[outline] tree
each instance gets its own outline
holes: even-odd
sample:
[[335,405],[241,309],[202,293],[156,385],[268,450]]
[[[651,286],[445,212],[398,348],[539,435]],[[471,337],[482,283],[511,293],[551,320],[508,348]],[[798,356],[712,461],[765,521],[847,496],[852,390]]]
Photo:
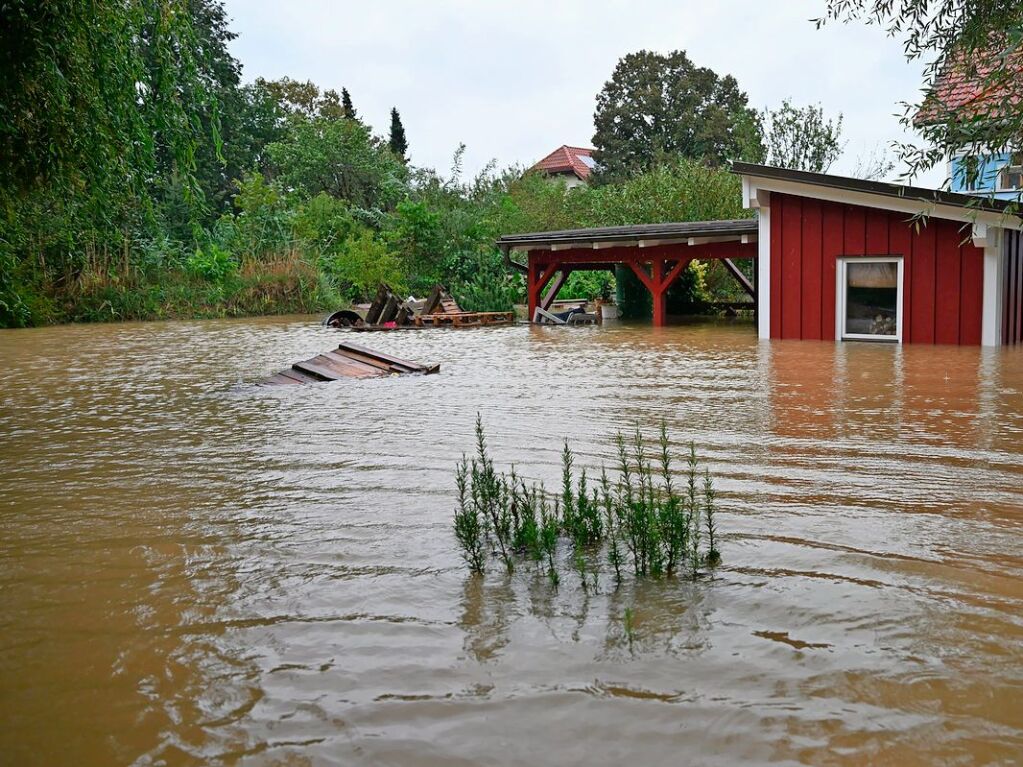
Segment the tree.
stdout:
[[388,143],[391,150],[395,155],[402,159],[403,162],[407,162],[406,156],[408,145],[405,132],[399,112],[396,108],[392,108],[391,113],[391,121],[389,139]]
[[[918,128],[925,142],[923,146],[907,143],[894,145],[907,170],[901,176],[909,180],[931,168],[943,164],[964,148],[973,155],[996,149],[1020,150],[1023,146],[1023,76],[1023,4],[1015,0],[903,0],[897,4],[889,0],[826,0],[826,14],[815,21],[818,28],[829,20],[861,20],[884,27],[889,35],[902,37],[907,59],[931,58],[925,70],[921,101],[907,105],[902,124]],[[982,96],[963,108],[954,104],[947,107],[940,86],[942,75],[950,73],[974,82]]]
[[359,208],[388,210],[393,208],[404,194],[407,170],[380,139],[372,136],[368,127],[356,120],[334,120],[322,117],[312,119],[294,118],[285,138],[268,146],[266,150],[270,167],[278,184],[288,191],[296,192],[305,197],[312,197],[322,192],[345,200]]
[[316,118],[339,119],[345,116],[341,99],[335,90],[329,89],[321,92],[320,88],[310,81],[301,82],[286,77],[271,81],[260,78],[256,80],[257,88],[263,89],[277,104],[281,114],[285,117],[295,116],[308,119]]
[[748,106],[748,98],[731,75],[722,77],[707,68],[696,67],[682,50],[665,55],[642,50],[620,59],[611,78],[597,96],[594,142],[601,181],[623,178],[653,167],[666,157],[684,157],[718,165],[729,159],[761,160],[764,155],[757,113]]
[[346,88],[342,88],[341,103],[341,116],[346,119],[353,120],[359,119],[353,105],[351,97]]
[[789,100],[785,99],[777,110],[765,111],[767,155],[767,162],[774,166],[821,173],[826,172],[842,152],[841,132],[843,119],[841,112],[836,119],[825,119],[821,105],[811,105],[804,108],[794,108]]
[[871,149],[858,156],[851,175],[855,178],[870,180],[882,180],[888,177],[895,168],[895,163],[881,145],[876,145]]

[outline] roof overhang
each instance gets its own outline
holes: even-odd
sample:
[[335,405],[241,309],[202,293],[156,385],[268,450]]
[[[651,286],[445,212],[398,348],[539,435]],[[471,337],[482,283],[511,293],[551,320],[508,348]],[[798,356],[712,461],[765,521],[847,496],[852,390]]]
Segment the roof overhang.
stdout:
[[742,162],[732,162],[732,171],[741,176],[744,207],[752,209],[769,208],[771,192],[905,213],[910,217],[934,217],[973,225],[975,238],[980,234],[977,230],[995,228],[1023,230],[1022,205],[1018,202],[846,177],[792,170]]
[[497,242],[498,247],[505,252],[539,250],[552,250],[599,249],[615,247],[636,247],[640,248],[674,244],[689,245],[699,245],[717,242],[733,242],[748,243],[757,241],[758,223],[756,218],[730,220],[674,223],[580,229],[518,234],[502,236]]

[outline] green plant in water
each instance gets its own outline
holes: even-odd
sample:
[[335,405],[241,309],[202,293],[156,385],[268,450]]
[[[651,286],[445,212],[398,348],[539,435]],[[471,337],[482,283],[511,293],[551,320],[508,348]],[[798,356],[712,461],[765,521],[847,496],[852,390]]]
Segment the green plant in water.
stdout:
[[557,504],[552,508],[544,496],[541,501],[541,525],[539,531],[540,550],[542,559],[546,566],[546,572],[552,584],[556,587],[559,583],[559,577],[556,566],[556,559],[559,530],[559,518]]
[[631,607],[626,607],[624,611],[623,622],[623,626],[627,640],[631,646],[635,636],[635,618],[634,613]]
[[476,440],[477,454],[471,463],[469,489],[470,502],[478,515],[483,519],[486,532],[490,535],[508,572],[514,571],[513,546],[513,518],[508,498],[507,481],[495,471],[493,462],[488,453],[481,415],[476,417]]
[[485,532],[476,504],[471,501],[468,494],[469,464],[464,455],[456,470],[456,482],[458,501],[455,516],[455,533],[462,550],[464,560],[472,573],[482,575],[485,570]]
[[619,475],[614,483],[603,468],[598,488],[589,488],[585,468],[575,481],[575,456],[566,442],[562,451],[562,485],[560,494],[551,498],[540,483],[528,487],[512,468],[510,475],[497,472],[488,453],[482,418],[476,417],[476,456],[470,463],[464,458],[455,470],[458,499],[455,520],[455,533],[471,571],[479,574],[485,567],[485,548],[501,559],[507,572],[512,574],[517,557],[529,557],[556,586],[560,582],[557,553],[560,536],[568,537],[573,546],[572,564],[585,588],[589,572],[596,584],[600,573],[587,557],[606,549],[606,560],[620,583],[625,563],[630,559],[635,576],[698,578],[701,568],[715,566],[721,561],[716,520],[716,495],[710,473],[705,469],[701,477],[694,443],[689,443],[683,492],[676,490],[674,467],[666,425],[661,423],[656,457],[649,455],[639,430],[628,445],[621,433],[615,436]]
[[699,551],[701,526],[700,518],[701,514],[701,508],[697,493],[697,486],[698,464],[694,443],[690,442],[689,447],[689,455],[687,459],[688,518],[688,536],[690,545],[689,562],[692,573],[695,578],[701,563]]
[[703,485],[704,505],[704,516],[708,540],[708,550],[704,562],[711,567],[716,566],[722,558],[716,546],[717,530],[715,516],[715,499],[716,495],[709,469],[705,469]]

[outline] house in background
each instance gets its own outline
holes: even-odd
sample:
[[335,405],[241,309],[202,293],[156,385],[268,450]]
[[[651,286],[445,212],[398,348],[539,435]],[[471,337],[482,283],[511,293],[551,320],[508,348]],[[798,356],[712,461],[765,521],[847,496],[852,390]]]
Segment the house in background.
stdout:
[[568,188],[587,185],[595,164],[592,158],[593,149],[589,148],[562,145],[534,165],[530,170],[538,171],[553,179],[563,180]]
[[[1014,98],[1004,87],[992,87],[986,81],[992,70],[981,62],[971,74],[965,66],[949,65],[937,78],[933,91],[914,118],[914,123],[919,127],[949,122],[952,117],[964,118],[973,115],[988,115],[1001,108],[1003,103]],[[980,154],[967,150],[960,151],[949,163],[948,174],[951,192],[991,196],[1000,199],[1023,200],[1023,151],[1008,151],[998,147]],[[1023,79],[1023,60],[1019,61],[1019,77]]]

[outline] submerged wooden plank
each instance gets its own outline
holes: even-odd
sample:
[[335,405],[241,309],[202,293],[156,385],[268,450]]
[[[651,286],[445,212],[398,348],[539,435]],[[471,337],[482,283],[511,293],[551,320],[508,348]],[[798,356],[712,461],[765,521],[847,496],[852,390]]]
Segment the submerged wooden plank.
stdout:
[[317,364],[314,357],[313,359],[294,363],[292,367],[293,369],[307,374],[323,381],[331,381],[336,380],[342,376],[340,374],[324,366]]
[[332,365],[344,371],[351,371],[351,374],[358,377],[367,377],[387,375],[393,372],[390,367],[382,363],[378,365],[372,365],[362,360],[346,355],[342,355],[332,350],[325,353],[321,356],[330,360]]
[[336,349],[327,351],[310,359],[294,363],[291,367],[265,379],[262,383],[270,385],[284,385],[314,383],[338,380],[344,378],[368,378],[415,373],[427,374],[439,372],[439,365],[423,365],[378,352],[356,344],[343,343]]
[[278,373],[263,381],[263,385],[301,385],[306,382],[295,378],[286,376],[282,373]]
[[364,356],[374,358],[381,361],[407,369],[411,372],[421,372],[426,366],[373,350],[351,342],[342,342],[338,347],[339,351],[345,352],[348,351]]
[[381,371],[361,365],[357,365],[338,357],[327,354],[322,354],[306,362],[333,372],[336,378],[342,378],[346,377],[357,378],[375,377],[381,375]]
[[377,371],[383,375],[389,375],[395,372],[412,372],[403,368],[399,369],[395,364],[367,355],[348,349],[343,350],[339,349],[328,353],[358,364],[367,366]]

